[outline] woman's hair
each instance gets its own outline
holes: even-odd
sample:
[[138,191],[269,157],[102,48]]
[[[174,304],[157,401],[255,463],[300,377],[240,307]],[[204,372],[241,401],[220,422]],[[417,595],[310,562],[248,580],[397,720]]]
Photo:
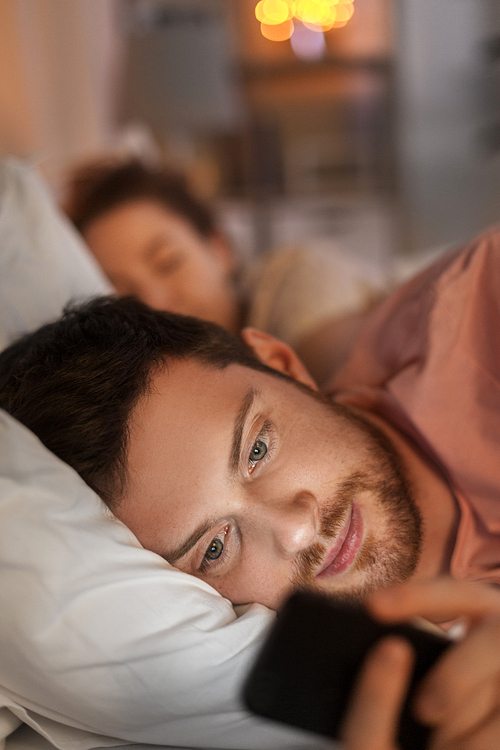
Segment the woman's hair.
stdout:
[[210,209],[192,193],[188,187],[185,179],[181,174],[162,166],[148,166],[136,158],[122,162],[103,160],[88,163],[75,169],[69,179],[63,208],[80,232],[84,232],[90,223],[100,216],[124,203],[137,200],[153,200],[186,220],[202,237],[207,238],[216,233],[217,229],[214,217]]
[[129,418],[138,400],[148,392],[154,375],[173,361],[191,358],[218,370],[235,363],[277,376],[287,377],[261,363],[250,348],[240,339],[213,323],[186,316],[157,311],[132,298],[102,297],[80,306],[68,308],[62,318],[23,337],[0,353],[0,406],[34,432],[46,447],[75,469],[111,509],[118,504],[127,480],[126,466]]

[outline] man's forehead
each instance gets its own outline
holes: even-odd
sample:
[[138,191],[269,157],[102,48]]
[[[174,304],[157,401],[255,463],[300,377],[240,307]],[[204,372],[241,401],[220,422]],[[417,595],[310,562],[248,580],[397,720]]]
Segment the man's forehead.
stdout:
[[189,418],[191,424],[196,421],[203,422],[210,418],[236,415],[241,407],[242,400],[251,389],[260,395],[264,394],[271,385],[267,380],[275,380],[261,372],[233,362],[225,368],[218,368],[194,359],[184,359],[168,363],[153,375],[148,390],[138,401],[131,415],[130,426],[132,430],[139,424],[143,426],[160,423],[165,419],[180,421]]
[[288,382],[288,378],[283,378],[281,373],[276,371],[251,367],[237,362],[232,362],[222,367],[194,357],[171,360],[161,365],[152,375],[150,386],[147,396],[151,394],[163,395],[167,397],[170,393],[191,395],[200,392],[215,392],[220,390],[222,394],[231,395],[239,389],[246,390],[249,384],[257,381],[261,383],[260,390],[265,391],[267,387],[273,387],[275,383],[284,384]]

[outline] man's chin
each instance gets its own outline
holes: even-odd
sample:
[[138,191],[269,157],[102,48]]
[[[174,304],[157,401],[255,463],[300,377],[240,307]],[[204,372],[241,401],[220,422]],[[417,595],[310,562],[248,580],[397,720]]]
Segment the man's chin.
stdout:
[[341,601],[358,602],[362,602],[371,593],[379,587],[376,583],[370,580],[360,580],[355,582],[350,581],[343,585],[336,582],[312,582],[311,588],[316,591],[333,597]]
[[408,580],[412,575],[418,562],[418,555],[400,555],[395,559],[393,550],[382,550],[379,555],[374,548],[367,551],[362,551],[356,562],[351,569],[342,574],[325,579],[311,581],[310,585],[314,590],[332,596],[341,601],[362,602],[373,592],[394,584]]

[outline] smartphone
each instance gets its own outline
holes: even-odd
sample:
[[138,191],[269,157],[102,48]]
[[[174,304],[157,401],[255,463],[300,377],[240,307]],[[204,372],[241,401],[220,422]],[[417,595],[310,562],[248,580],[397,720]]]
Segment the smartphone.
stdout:
[[402,750],[424,750],[429,738],[430,729],[418,722],[412,714],[411,705],[416,686],[423,676],[452,642],[444,635],[421,629],[409,624],[385,625],[374,620],[362,606],[337,601],[333,598],[308,591],[298,591],[292,595],[278,613],[276,621],[244,685],[243,700],[248,709],[261,716],[338,739],[343,718],[358,671],[371,647],[381,638],[389,634],[398,634],[409,640],[415,650],[415,662],[410,687],[401,713],[398,730],[398,742]]

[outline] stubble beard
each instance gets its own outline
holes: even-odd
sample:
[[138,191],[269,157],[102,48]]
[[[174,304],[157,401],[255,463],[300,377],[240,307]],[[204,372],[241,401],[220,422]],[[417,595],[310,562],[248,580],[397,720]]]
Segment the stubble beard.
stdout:
[[[295,572],[292,583],[292,588],[312,587],[341,599],[358,601],[364,599],[372,591],[408,579],[414,572],[420,557],[423,532],[423,521],[413,494],[412,488],[401,460],[392,444],[385,434],[370,422],[344,406],[318,398],[337,414],[342,416],[363,435],[367,445],[367,460],[363,471],[356,471],[342,481],[331,502],[322,515],[320,531],[324,543],[315,543],[298,554],[294,564]],[[353,501],[360,496],[369,496],[374,506],[385,517],[385,529],[378,536],[367,528],[362,546],[354,562],[344,576],[333,576],[316,581],[315,577],[333,541],[345,522]]]

